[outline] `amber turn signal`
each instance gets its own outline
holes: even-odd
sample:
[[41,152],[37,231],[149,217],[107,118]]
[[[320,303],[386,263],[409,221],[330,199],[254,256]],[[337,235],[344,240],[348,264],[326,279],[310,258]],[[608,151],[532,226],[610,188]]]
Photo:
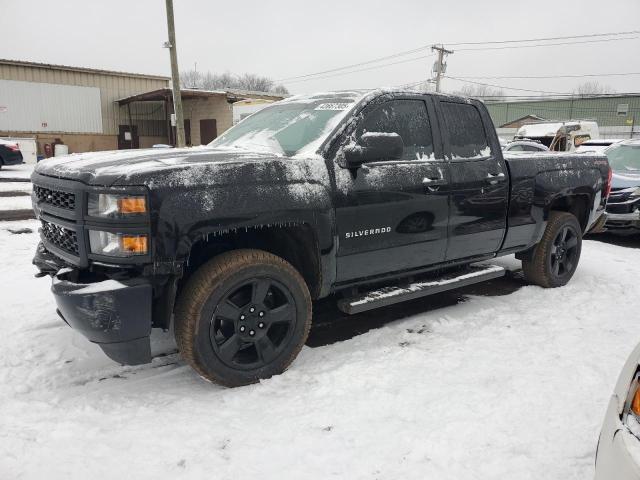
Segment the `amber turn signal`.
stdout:
[[640,389],[637,389],[633,397],[630,407],[631,410],[635,415],[640,417]]
[[148,240],[146,235],[122,235],[121,240],[121,247],[124,252],[132,253],[137,254],[146,254],[148,251]]
[[119,213],[126,214],[144,213],[147,211],[146,206],[146,201],[145,197],[123,197],[118,199],[118,209]]

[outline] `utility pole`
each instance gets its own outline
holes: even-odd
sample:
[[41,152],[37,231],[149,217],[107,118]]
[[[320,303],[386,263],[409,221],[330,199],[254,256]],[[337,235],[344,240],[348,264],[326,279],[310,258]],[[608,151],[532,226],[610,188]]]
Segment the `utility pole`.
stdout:
[[173,101],[176,123],[176,146],[180,148],[186,145],[185,140],[184,121],[182,103],[180,89],[180,83],[178,63],[174,21],[173,0],[166,0],[166,9],[168,32],[168,47],[170,51],[172,89],[173,97]]
[[454,53],[454,51],[445,49],[442,45],[438,46],[436,45],[432,45],[432,51],[438,51],[438,59],[434,65],[436,92],[440,92],[440,85],[442,76],[446,70],[446,64],[444,64],[444,59],[445,55],[452,54]]

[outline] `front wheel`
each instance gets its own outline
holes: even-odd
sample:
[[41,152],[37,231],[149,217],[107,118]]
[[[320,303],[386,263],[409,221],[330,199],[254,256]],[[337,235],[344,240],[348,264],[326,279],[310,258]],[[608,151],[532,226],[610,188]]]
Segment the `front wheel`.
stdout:
[[551,288],[563,286],[571,279],[577,268],[581,252],[582,238],[581,228],[576,217],[572,213],[552,211],[549,215],[547,226],[541,240],[535,247],[530,259],[522,261],[523,270],[526,280],[546,288]]
[[188,281],[178,301],[175,319],[175,332],[177,344],[185,360],[204,377],[214,382],[228,386],[246,385],[281,373],[291,364],[305,343],[311,324],[311,298],[305,282],[296,269],[282,258],[260,250],[238,250],[221,254],[203,265]]

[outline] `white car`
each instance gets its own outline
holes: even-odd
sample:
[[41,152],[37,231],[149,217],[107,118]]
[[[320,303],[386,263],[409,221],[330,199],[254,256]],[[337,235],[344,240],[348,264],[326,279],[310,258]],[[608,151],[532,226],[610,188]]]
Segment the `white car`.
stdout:
[[609,146],[625,141],[622,139],[595,139],[593,140],[589,140],[584,142],[577,147],[575,151],[578,152],[588,152],[603,153]]
[[609,402],[599,440],[596,455],[596,469],[595,480],[640,480],[640,391],[639,387],[640,375],[640,344],[632,353],[623,368]]

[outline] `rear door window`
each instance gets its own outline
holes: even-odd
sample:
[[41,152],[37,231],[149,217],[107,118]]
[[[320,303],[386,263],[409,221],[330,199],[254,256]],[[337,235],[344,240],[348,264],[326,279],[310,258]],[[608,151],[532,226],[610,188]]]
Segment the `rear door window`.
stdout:
[[448,134],[452,160],[460,160],[485,157],[488,157],[491,153],[486,134],[480,113],[476,107],[470,104],[447,102],[440,102],[442,109],[446,130]]
[[402,160],[433,159],[433,140],[431,128],[425,102],[421,100],[393,100],[374,107],[366,113],[363,120],[358,127],[356,135],[358,139],[366,132],[397,133],[402,138],[404,145]]

